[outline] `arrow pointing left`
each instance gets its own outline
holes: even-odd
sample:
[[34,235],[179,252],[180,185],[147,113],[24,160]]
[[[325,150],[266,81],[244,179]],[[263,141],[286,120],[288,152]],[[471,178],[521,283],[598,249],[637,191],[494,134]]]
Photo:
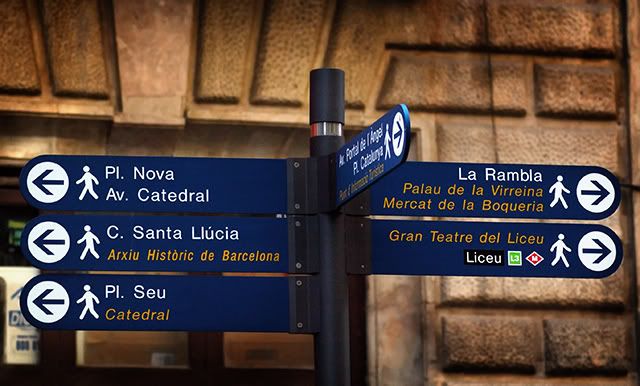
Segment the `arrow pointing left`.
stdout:
[[26,293],[23,291],[21,299],[21,307],[24,314],[29,315],[38,321],[44,323],[53,323],[61,319],[66,315],[69,308],[69,295],[65,288],[57,282],[53,281],[43,281],[38,283],[28,290],[29,285],[25,286]]
[[44,221],[35,224],[32,228],[27,227],[25,230],[26,238],[26,246],[23,241],[23,250],[29,256],[43,263],[49,264],[57,262],[66,256],[70,247],[70,238],[66,229],[58,223],[53,221]]
[[37,201],[43,203],[53,203],[58,201],[66,195],[69,187],[69,179],[67,173],[61,166],[56,163],[48,161],[44,161],[36,164],[29,170],[26,180],[26,189],[31,197]]
[[48,186],[57,185],[64,185],[64,180],[50,179],[45,179],[54,171],[51,169],[47,169],[37,177],[34,179],[33,183],[43,192],[47,195],[54,195],[48,188]]
[[48,229],[44,232],[34,240],[34,244],[44,252],[48,255],[55,255],[47,246],[52,245],[64,245],[66,240],[60,239],[46,239],[55,230],[51,229]]
[[41,310],[47,315],[53,315],[53,312],[46,306],[51,305],[65,305],[65,299],[47,299],[45,298],[53,292],[53,288],[47,288],[38,296],[34,299],[33,304]]

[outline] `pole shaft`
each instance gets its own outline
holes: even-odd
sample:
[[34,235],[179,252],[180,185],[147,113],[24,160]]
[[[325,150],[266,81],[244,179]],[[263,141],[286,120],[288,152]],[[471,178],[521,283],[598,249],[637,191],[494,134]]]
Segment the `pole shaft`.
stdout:
[[[339,213],[320,213],[318,217],[320,271],[319,276],[321,297],[320,302],[320,331],[315,337],[316,386],[350,385],[349,309],[348,296],[348,287],[344,249],[344,224],[343,215]],[[319,143],[320,148],[328,145]]]
[[[314,335],[316,386],[346,386],[351,383],[350,362],[348,282],[344,249],[344,222],[343,215],[337,211],[318,214],[319,233],[320,289],[320,332]],[[310,156],[319,158],[319,162],[328,162],[328,156],[336,152],[344,143],[342,128],[344,121],[344,72],[334,69],[321,69],[312,71],[310,97],[312,136],[310,140]],[[319,194],[326,194],[336,187],[330,176],[319,176],[319,181],[328,181],[335,186],[319,187]],[[317,168],[323,173],[330,173],[334,165]]]

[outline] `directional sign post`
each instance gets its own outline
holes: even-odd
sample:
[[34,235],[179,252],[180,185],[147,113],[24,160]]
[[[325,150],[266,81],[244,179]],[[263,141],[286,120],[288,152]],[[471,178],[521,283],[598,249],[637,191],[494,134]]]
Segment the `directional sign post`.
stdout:
[[[347,231],[347,237],[355,237],[349,244],[354,248],[347,254],[353,258],[350,264],[356,274],[366,269],[367,273],[380,274],[458,276],[554,277],[563,278],[603,278],[615,273],[622,261],[622,243],[614,232],[604,226],[593,224],[567,224],[419,221],[394,221],[359,218],[352,220],[352,229],[363,229],[359,233]],[[371,249],[361,247],[369,244]]]
[[305,310],[296,309],[298,302],[310,299],[315,286],[311,278],[198,276],[148,275],[144,276],[128,275],[39,275],[26,284],[21,295],[21,307],[28,322],[38,328],[69,330],[108,330],[215,331],[313,332],[313,321],[306,318]]
[[199,158],[88,156],[40,156],[30,161],[23,169],[20,179],[21,191],[26,200],[34,207],[48,210],[103,211],[222,213],[287,213],[287,160]]
[[50,215],[36,218],[25,227],[22,234],[22,249],[25,255],[34,266],[47,270],[124,271],[215,272],[308,272],[309,267],[293,267],[289,259],[289,229],[295,226],[292,221],[299,222],[303,219],[229,217],[163,216],[84,216]]
[[372,187],[368,195],[352,203],[349,209],[350,213],[385,215],[453,217],[541,218],[552,219],[603,219],[614,213],[620,203],[620,187],[615,175],[600,167],[580,166],[529,165],[453,163],[407,162],[377,184]]
[[310,74],[310,158],[285,160],[198,158],[84,156],[40,156],[27,163],[20,177],[21,193],[32,206],[48,211],[174,213],[169,216],[111,215],[45,215],[32,220],[22,232],[22,250],[33,265],[47,271],[262,272],[312,275],[306,276],[251,277],[174,275],[41,275],[28,282],[21,293],[21,308],[26,319],[37,328],[83,330],[242,331],[314,333],[316,385],[322,386],[345,385],[351,383],[350,362],[350,285],[365,285],[362,277],[356,280],[347,276],[374,274],[581,278],[598,279],[611,275],[621,266],[623,247],[615,232],[599,224],[574,224],[418,221],[369,219],[368,215],[599,220],[614,214],[621,200],[620,185],[613,174],[601,167],[573,166],[406,162],[412,133],[407,106],[397,105],[345,145],[344,140],[344,73],[338,69],[317,69]]
[[340,206],[401,164],[407,159],[411,134],[409,113],[407,107],[402,104],[392,109],[338,150],[336,154],[336,205]]

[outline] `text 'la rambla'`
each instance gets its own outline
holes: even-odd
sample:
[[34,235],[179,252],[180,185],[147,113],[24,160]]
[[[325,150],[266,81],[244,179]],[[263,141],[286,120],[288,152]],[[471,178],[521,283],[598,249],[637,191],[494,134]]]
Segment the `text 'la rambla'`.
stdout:
[[[538,171],[535,172],[531,169],[526,170],[524,169],[520,169],[516,171],[504,171],[496,170],[495,168],[487,167],[484,171],[484,179],[487,181],[498,181],[503,182],[507,181],[526,182],[542,182],[542,173]],[[464,171],[462,167],[458,167],[458,176],[459,180],[464,180],[477,181],[477,174],[475,170],[470,170]]]

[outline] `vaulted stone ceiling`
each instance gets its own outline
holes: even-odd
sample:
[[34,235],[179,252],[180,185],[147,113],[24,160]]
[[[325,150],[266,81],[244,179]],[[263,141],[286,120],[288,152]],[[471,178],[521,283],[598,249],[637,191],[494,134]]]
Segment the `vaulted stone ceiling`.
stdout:
[[[309,70],[320,65],[335,66],[347,70],[347,102],[353,112],[372,112],[404,101],[415,111],[490,114],[519,117],[528,114],[609,119],[617,117],[618,75],[612,59],[619,56],[620,45],[616,25],[619,15],[613,2],[579,2],[575,4],[517,3],[499,0],[413,1],[397,2],[327,1],[167,1],[4,0],[0,5],[0,110],[6,111],[100,117],[122,123],[182,126],[186,118],[207,121],[305,122]],[[530,78],[536,77],[535,106],[528,105]],[[558,66],[555,60],[546,59],[558,55],[581,58]],[[580,92],[593,98],[572,99],[572,92]],[[489,62],[486,52],[493,53]]]

